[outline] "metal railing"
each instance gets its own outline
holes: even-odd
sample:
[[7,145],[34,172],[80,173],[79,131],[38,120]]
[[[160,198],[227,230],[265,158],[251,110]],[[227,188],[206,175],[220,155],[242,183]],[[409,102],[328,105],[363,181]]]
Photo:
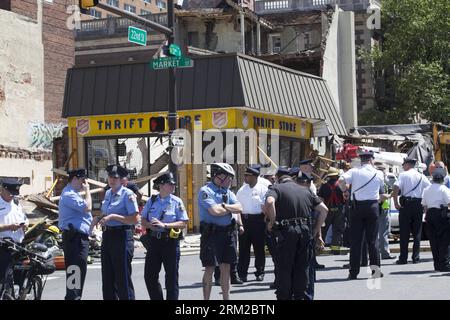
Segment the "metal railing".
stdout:
[[[87,37],[101,37],[106,35],[125,34],[128,32],[128,26],[136,26],[136,23],[126,18],[118,17],[109,17],[111,18],[89,20],[81,21],[81,29],[76,31],[75,35],[76,39]],[[158,13],[156,14],[152,14],[142,15],[142,17],[160,24],[166,26],[167,26],[167,13]],[[152,31],[152,29],[145,27],[141,26],[139,27],[148,31]]]
[[255,3],[255,12],[258,14],[270,13],[288,11],[294,10],[303,11],[307,11],[320,10],[324,9],[328,5],[334,6],[337,5],[344,10],[365,10],[372,4],[380,6],[380,1],[374,0],[256,0]]

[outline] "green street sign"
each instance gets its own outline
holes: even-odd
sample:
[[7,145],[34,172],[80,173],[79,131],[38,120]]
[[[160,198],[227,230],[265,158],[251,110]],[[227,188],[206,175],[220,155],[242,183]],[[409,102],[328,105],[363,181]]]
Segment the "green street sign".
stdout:
[[147,44],[147,31],[145,30],[130,26],[129,25],[128,32],[128,42],[130,42],[135,43],[139,45],[146,46]]
[[174,56],[179,57],[181,57],[181,50],[179,46],[175,44],[171,44],[169,47],[169,53]]
[[156,70],[160,69],[177,68],[184,68],[193,67],[193,61],[191,58],[187,57],[162,57],[164,58],[154,59],[152,60],[151,65],[152,69]]

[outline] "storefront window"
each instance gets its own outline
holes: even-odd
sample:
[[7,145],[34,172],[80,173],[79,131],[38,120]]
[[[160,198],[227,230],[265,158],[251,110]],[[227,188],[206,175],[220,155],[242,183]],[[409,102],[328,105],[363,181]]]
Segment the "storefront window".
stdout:
[[301,151],[301,146],[299,141],[292,141],[291,144],[292,145],[291,152],[291,167],[300,165],[299,164],[300,159],[301,155],[300,153]]
[[290,141],[286,139],[281,138],[280,141],[280,161],[280,166],[290,166]]

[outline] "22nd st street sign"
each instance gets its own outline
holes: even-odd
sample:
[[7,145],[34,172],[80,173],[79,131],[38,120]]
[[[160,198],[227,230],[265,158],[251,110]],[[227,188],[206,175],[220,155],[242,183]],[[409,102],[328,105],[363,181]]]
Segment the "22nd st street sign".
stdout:
[[135,43],[139,45],[146,46],[147,42],[147,31],[145,30],[130,26],[129,25],[128,32],[128,42],[130,42]]
[[163,57],[161,58],[152,60],[151,65],[152,69],[157,70],[157,69],[178,68],[182,68],[193,67],[193,61],[191,58],[187,57]]

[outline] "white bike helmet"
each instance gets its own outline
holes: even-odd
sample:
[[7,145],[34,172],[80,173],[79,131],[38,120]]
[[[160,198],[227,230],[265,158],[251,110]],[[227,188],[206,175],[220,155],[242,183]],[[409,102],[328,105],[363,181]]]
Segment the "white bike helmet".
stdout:
[[229,175],[233,177],[235,177],[235,172],[232,166],[226,163],[215,163],[211,164],[211,177],[213,177],[219,174],[224,174]]

